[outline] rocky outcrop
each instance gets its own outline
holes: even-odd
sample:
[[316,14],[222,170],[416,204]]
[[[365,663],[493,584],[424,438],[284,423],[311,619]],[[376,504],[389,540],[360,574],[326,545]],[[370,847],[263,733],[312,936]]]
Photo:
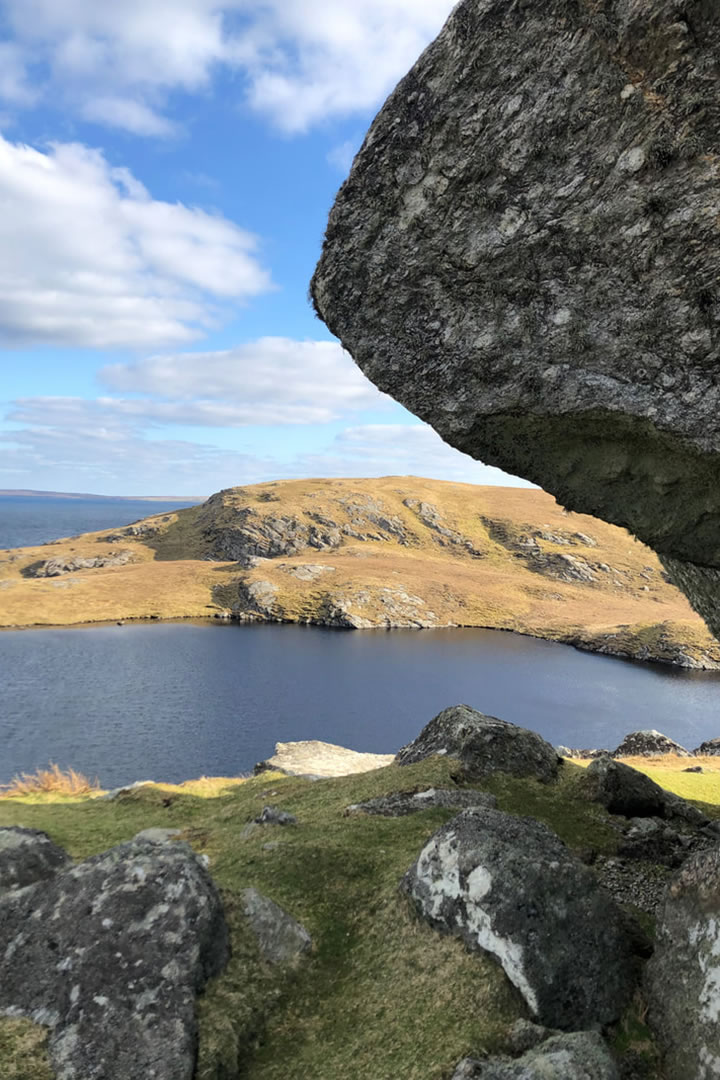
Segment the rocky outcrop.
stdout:
[[288,775],[318,778],[334,777],[366,772],[390,765],[394,759],[394,755],[363,753],[317,740],[306,740],[297,742],[275,743],[275,755],[255,765],[255,774],[267,771],[279,771]]
[[125,1080],[129,1077],[152,1077],[156,1080],[191,1080],[195,1065],[197,1034],[194,999],[209,977],[220,972],[228,957],[228,937],[220,899],[203,863],[185,844],[161,844],[136,840],[91,858],[71,868],[60,866],[55,875],[0,897],[0,1013],[27,1017],[50,1028],[49,1053],[58,1080]]
[[373,124],[330,215],[322,256],[311,287],[317,312],[375,384],[434,427],[446,442],[475,457],[530,479],[557,496],[564,505],[624,526],[659,552],[671,574],[715,631],[720,633],[720,387],[717,383],[720,251],[716,194],[720,137],[720,8],[708,0],[679,5],[673,0],[527,3],[523,0],[461,0],[440,34],[393,93]]
[[658,928],[655,952],[646,970],[646,988],[649,1007],[649,1022],[665,1054],[665,1074],[669,1080],[712,1080],[720,1074],[720,886],[720,850],[695,855],[687,861],[670,887]]
[[255,820],[256,823],[262,825],[274,825],[285,826],[297,824],[297,818],[292,814],[274,806],[265,806],[260,814]]
[[243,890],[242,898],[244,910],[257,941],[261,953],[268,962],[283,968],[294,967],[312,948],[312,938],[306,929],[273,901],[253,888]]
[[90,557],[77,556],[67,559],[61,557],[50,559],[27,568],[25,572],[27,576],[39,578],[49,578],[56,577],[82,570],[126,565],[133,557],[132,552],[126,550],[104,556]]
[[0,828],[0,896],[7,891],[18,889],[53,876],[58,870],[70,864],[70,858],[64,850],[52,842],[46,833],[38,830],[21,827]]
[[497,718],[485,715],[466,705],[457,705],[444,710],[430,721],[414,741],[400,749],[394,761],[399,765],[409,765],[435,754],[446,754],[459,759],[466,776],[479,779],[496,771],[509,773],[516,776],[531,777],[546,782],[556,777],[560,759],[554,748],[536,733]]
[[529,818],[522,819],[491,809],[466,809],[431,838],[402,882],[419,913],[435,928],[460,937],[470,949],[488,952],[496,958],[539,1022],[568,1031],[611,1022],[621,1014],[633,986],[632,960],[620,913],[610,897],[598,885],[593,873],[573,856],[548,828]]
[[612,753],[612,758],[617,758],[637,756],[650,757],[662,756],[668,754],[684,757],[692,757],[692,753],[669,737],[654,729],[640,730],[629,733]]
[[492,1057],[481,1061],[469,1059],[460,1062],[452,1076],[452,1080],[581,1080],[619,1080],[619,1074],[613,1058],[599,1034],[595,1032],[576,1032],[578,1033],[556,1035],[541,1043],[539,1047],[531,1050],[516,1059]]
[[364,814],[391,817],[401,817],[424,810],[439,807],[446,809],[458,809],[476,807],[497,808],[497,799],[492,794],[468,790],[457,789],[453,790],[429,788],[421,791],[396,792],[357,804],[352,804],[346,808],[345,814],[360,813]]
[[694,752],[695,755],[704,756],[715,756],[720,755],[720,738],[715,738],[705,741],[698,746]]

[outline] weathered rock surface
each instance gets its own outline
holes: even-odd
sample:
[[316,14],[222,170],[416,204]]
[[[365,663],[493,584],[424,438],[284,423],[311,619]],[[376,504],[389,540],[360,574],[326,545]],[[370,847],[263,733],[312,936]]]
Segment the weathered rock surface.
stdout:
[[65,851],[54,843],[46,833],[38,830],[21,827],[0,828],[0,895],[6,891],[22,888],[35,882],[52,877],[58,870],[69,865],[71,860]]
[[297,776],[307,776],[318,778],[341,776],[371,771],[392,764],[395,755],[363,753],[317,740],[306,740],[286,743],[276,742],[274,755],[255,766],[255,773],[274,770]]
[[691,752],[667,736],[653,729],[648,730],[640,730],[629,733],[612,753],[612,757],[617,758],[637,756],[645,756],[650,757],[671,754],[687,757],[693,756]]
[[637,770],[608,756],[603,756],[591,762],[586,771],[584,779],[586,792],[590,798],[602,804],[610,813],[623,815],[627,817],[664,817],[666,813],[667,797],[666,792],[649,777]]
[[39,578],[56,577],[81,570],[124,565],[133,560],[132,552],[126,550],[104,556],[90,557],[77,556],[67,559],[59,557],[44,561],[27,568],[26,575]]
[[468,454],[537,482],[568,506],[625,526],[660,553],[668,569],[715,631],[720,631],[720,385],[717,381],[720,253],[717,198],[720,138],[720,9],[712,0],[570,3],[566,0],[461,0],[441,33],[393,93],[371,127],[330,215],[323,252],[311,289],[317,311],[373,382],[435,428],[447,442]]
[[507,772],[516,776],[533,777],[546,782],[556,777],[560,759],[554,748],[536,733],[497,718],[485,715],[466,705],[457,705],[444,710],[430,721],[415,740],[401,749],[395,757],[396,764],[405,765],[412,764],[434,754],[446,754],[458,758],[468,776],[478,778],[496,771]]
[[693,855],[684,865],[669,889],[658,928],[655,953],[646,970],[646,987],[649,1006],[649,1021],[657,1039],[665,1053],[665,1074],[669,1080],[714,1080],[720,1073],[720,892],[720,850]]
[[431,788],[421,791],[396,792],[376,798],[364,803],[354,804],[347,807],[346,813],[361,813],[380,816],[399,817],[436,807],[452,809],[460,809],[481,806],[479,807],[497,808],[497,799],[492,794],[458,789],[453,790]]
[[481,1061],[466,1059],[458,1064],[451,1080],[619,1080],[619,1074],[613,1058],[599,1034],[592,1032],[577,1032],[553,1036],[518,1059],[502,1058],[491,1058]]
[[700,744],[694,752],[695,755],[702,756],[713,756],[720,755],[720,738],[714,738],[710,740],[707,740]]
[[692,826],[713,830],[717,827],[696,806],[673,793],[666,791],[646,775],[622,762],[614,760],[608,755],[604,755],[591,762],[586,771],[583,781],[587,797],[602,804],[610,813],[622,815],[630,818],[655,817],[682,821]]
[[192,1080],[196,1054],[195,998],[209,977],[220,972],[228,957],[228,934],[218,894],[201,860],[185,844],[161,845],[133,841],[119,846],[21,890],[0,896],[0,1012],[29,1018],[50,1028],[49,1055],[58,1080],[127,1080],[128,1076],[160,1080]]
[[270,963],[283,967],[291,967],[312,949],[312,938],[305,928],[273,901],[263,895],[254,888],[248,888],[243,891],[243,902],[246,914],[257,940],[261,953]]
[[418,911],[433,927],[460,937],[471,949],[489,952],[495,956],[540,1023],[566,1030],[578,1030],[596,1023],[605,1024],[619,1017],[634,983],[630,948],[619,911],[609,895],[600,888],[592,872],[571,855],[555,834],[533,819],[520,819],[492,809],[470,809],[462,812],[432,837],[402,882]]
[[296,816],[277,807],[268,805],[264,807],[261,813],[254,821],[260,825],[274,825],[285,826],[298,824]]

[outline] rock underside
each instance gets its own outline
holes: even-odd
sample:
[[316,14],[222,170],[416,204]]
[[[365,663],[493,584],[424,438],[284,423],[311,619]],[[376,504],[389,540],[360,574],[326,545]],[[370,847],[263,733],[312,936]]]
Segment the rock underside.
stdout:
[[392,94],[371,127],[331,213],[312,293],[317,311],[372,381],[434,427],[448,443],[481,460],[535,481],[567,506],[624,526],[659,552],[669,572],[716,633],[720,631],[720,464],[719,299],[720,7],[712,0],[548,1],[461,0],[438,37]]

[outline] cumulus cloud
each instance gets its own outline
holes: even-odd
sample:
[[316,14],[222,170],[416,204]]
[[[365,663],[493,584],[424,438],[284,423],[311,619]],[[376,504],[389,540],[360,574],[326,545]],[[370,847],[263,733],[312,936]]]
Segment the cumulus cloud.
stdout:
[[225,218],[191,207],[156,200],[127,169],[112,168],[100,152],[76,143],[55,143],[45,152],[0,138],[0,335],[3,344],[46,343],[102,347],[174,345],[194,340],[219,319],[218,301],[241,302],[272,288],[270,277],[259,261],[257,239]]
[[135,363],[109,365],[99,372],[102,385],[113,391],[149,395],[170,400],[164,403],[155,401],[131,402],[130,407],[143,407],[147,416],[204,415],[207,419],[181,422],[210,423],[214,426],[235,426],[252,424],[322,423],[336,419],[347,411],[386,407],[390,400],[369,382],[338,343],[330,341],[298,341],[281,337],[266,337],[222,351],[156,355]]
[[208,422],[208,416],[194,412],[192,404],[153,408],[152,403],[110,399],[36,398],[16,403],[10,419],[23,427],[0,434],[0,485],[12,487],[41,487],[53,490],[83,490],[123,494],[208,494],[223,487],[283,478],[412,475],[469,483],[533,486],[473,460],[446,445],[433,430],[422,424],[366,424],[347,427],[329,442],[322,428],[307,432],[317,447],[313,452],[299,452],[278,427],[273,454],[250,453],[247,448],[227,449],[213,444],[211,436],[201,442],[159,437],[159,424]]
[[[209,86],[218,67],[242,73],[249,104],[286,132],[300,132],[329,117],[376,107],[439,30],[452,8],[452,0],[337,0],[329,5],[312,0],[176,0],[125,0],[121,5],[87,0],[3,0],[4,17],[14,36],[16,74],[7,84],[9,98],[23,82],[23,64],[42,61],[49,73],[49,84],[87,116],[87,101],[98,98],[106,104],[94,108],[95,117],[138,134],[165,135],[173,130],[162,126],[158,105],[175,90],[198,91]],[[140,110],[141,101],[149,108],[145,115]]]
[[82,106],[81,111],[85,119],[107,126],[119,128],[138,135],[166,137],[179,133],[179,127],[144,103],[124,97],[113,96],[93,97]]
[[494,467],[485,465],[451,447],[428,425],[417,423],[413,424],[367,424],[345,428],[333,441],[321,455],[305,455],[298,461],[303,475],[366,476],[397,475],[414,475],[458,482],[533,487],[527,481],[511,476]]

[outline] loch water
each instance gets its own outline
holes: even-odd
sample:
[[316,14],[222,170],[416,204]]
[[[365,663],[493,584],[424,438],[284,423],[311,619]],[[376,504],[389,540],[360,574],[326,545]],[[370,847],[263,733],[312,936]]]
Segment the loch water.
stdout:
[[442,707],[461,702],[535,730],[557,745],[614,747],[629,730],[655,727],[692,749],[704,739],[720,735],[720,673],[686,672],[658,665],[631,663],[509,633],[468,629],[413,631],[346,631],[297,626],[221,624],[207,622],[112,626],[0,632],[0,678],[3,685],[0,718],[0,782],[53,761],[97,777],[107,787],[144,779],[174,782],[203,775],[234,775],[249,772],[257,761],[272,754],[275,742],[317,738],[362,751],[391,753],[413,738]]

